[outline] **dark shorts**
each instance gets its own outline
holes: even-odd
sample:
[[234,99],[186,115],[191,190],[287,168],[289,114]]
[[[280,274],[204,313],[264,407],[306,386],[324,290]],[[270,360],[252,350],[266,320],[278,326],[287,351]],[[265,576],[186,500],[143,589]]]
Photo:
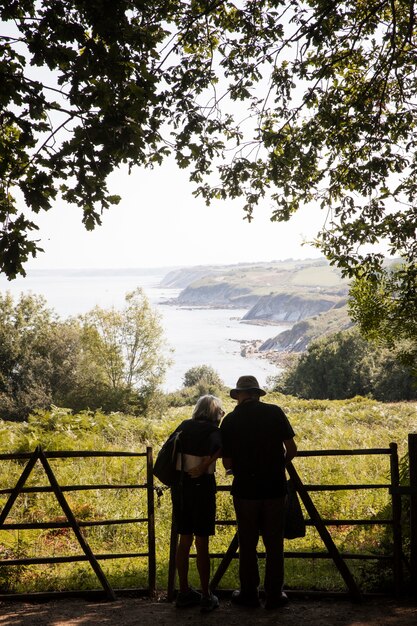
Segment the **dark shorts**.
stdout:
[[171,493],[173,508],[173,512],[179,534],[203,536],[215,535],[216,493],[216,487],[214,475],[205,475],[197,479],[191,479],[188,475],[184,476],[182,486],[178,483],[173,485],[171,489]]

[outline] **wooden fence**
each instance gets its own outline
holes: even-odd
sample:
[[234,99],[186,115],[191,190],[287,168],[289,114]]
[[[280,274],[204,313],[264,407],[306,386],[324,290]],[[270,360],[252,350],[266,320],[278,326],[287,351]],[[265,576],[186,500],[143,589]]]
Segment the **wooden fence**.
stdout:
[[411,587],[413,595],[417,597],[417,433],[411,433],[408,437],[408,452],[409,474],[409,485],[406,487],[400,487],[399,490],[400,495],[404,495],[410,498],[410,569]]
[[[99,563],[103,560],[133,558],[148,558],[148,585],[146,589],[136,587],[134,591],[151,595],[155,593],[156,579],[155,535],[153,470],[152,448],[148,447],[145,453],[96,451],[44,451],[39,447],[32,453],[0,454],[0,460],[28,460],[19,479],[13,488],[0,490],[0,494],[8,494],[9,497],[0,515],[0,530],[47,529],[72,528],[84,555],[52,556],[35,558],[19,558],[0,560],[0,567],[19,566],[87,561],[89,562],[101,585],[107,599],[112,600],[116,599],[115,593],[108,581]],[[146,482],[142,484],[103,484],[59,485],[48,459],[91,458],[105,457],[109,458],[126,457],[144,458],[146,465]],[[147,516],[141,518],[96,520],[92,521],[78,521],[63,493],[90,490],[147,490]],[[108,553],[94,554],[84,536],[81,528],[97,526],[120,525],[133,523],[147,524],[147,550],[140,552]],[[65,516],[67,521],[53,522],[8,523],[6,520],[19,494],[28,493],[53,492]],[[38,460],[43,467],[49,482],[48,486],[25,487],[26,482]],[[29,598],[31,594],[8,594],[0,597]],[[32,594],[38,596],[62,595],[59,591],[41,594]]]
[[[152,448],[147,448],[145,453],[94,451],[44,451],[39,447],[32,453],[0,454],[0,460],[28,460],[14,488],[0,489],[0,495],[9,495],[0,517],[0,530],[72,528],[84,554],[64,557],[17,558],[0,560],[0,567],[84,561],[88,561],[100,582],[107,599],[115,600],[115,593],[100,566],[100,560],[131,558],[146,558],[148,562],[148,588],[136,588],[135,592],[153,594],[156,586],[155,528]],[[305,484],[296,470],[297,460],[289,465],[288,470],[309,518],[305,523],[316,528],[326,550],[319,552],[286,551],[285,558],[332,559],[345,581],[349,594],[357,599],[362,594],[346,563],[352,559],[377,559],[388,562],[392,567],[395,591],[399,594],[402,583],[402,565],[404,560],[402,552],[401,496],[410,496],[411,563],[410,568],[413,588],[417,594],[417,433],[409,436],[409,457],[410,487],[400,487],[397,447],[393,442],[388,448],[341,450],[299,451],[298,457],[381,455],[389,460],[389,482],[370,484]],[[59,485],[49,461],[53,459],[86,458],[87,457],[143,457],[146,464],[146,482],[142,484],[107,484]],[[147,515],[139,518],[78,521],[65,497],[66,492],[89,490],[117,490],[121,489],[140,490],[146,489],[147,495]],[[311,492],[334,491],[347,490],[354,492],[365,490],[387,490],[391,496],[392,514],[388,519],[323,519],[310,496]],[[147,549],[141,552],[131,552],[94,554],[83,535],[82,527],[128,524],[132,523],[147,524]],[[352,554],[339,552],[327,528],[347,525],[358,526],[386,525],[392,528],[393,541],[392,554]],[[53,492],[62,509],[67,521],[7,523],[7,518],[19,494]],[[238,539],[236,534],[226,553],[212,553],[212,557],[220,561],[211,583],[213,590],[218,586],[232,559],[237,557]],[[168,583],[168,599],[172,599],[175,586],[175,553],[178,537],[173,523],[171,531]],[[26,482],[37,462],[41,464],[50,483],[46,486],[25,487]],[[0,597],[30,598],[30,594],[8,594]],[[231,520],[216,520],[217,526],[236,524]],[[230,486],[219,486],[218,491],[230,491]],[[60,595],[60,592],[50,592],[43,597]]]
[[[295,468],[294,463],[290,463],[287,469],[309,518],[305,524],[316,528],[326,550],[318,552],[285,551],[285,558],[308,559],[332,559],[343,579],[352,598],[357,599],[361,597],[361,592],[345,561],[353,560],[375,560],[388,561],[392,566],[395,590],[398,595],[401,589],[402,581],[401,498],[399,483],[399,474],[397,444],[393,443],[388,448],[341,450],[299,451],[296,457],[316,457],[331,456],[335,457],[369,455],[386,456],[389,461],[390,482],[369,484],[304,484]],[[310,496],[309,492],[338,491],[343,490],[386,490],[391,494],[392,516],[387,519],[323,519]],[[352,526],[355,525],[366,526],[381,525],[393,527],[393,549],[391,555],[375,554],[343,553],[339,551],[328,530],[332,526]],[[221,560],[210,583],[213,590],[217,588],[232,559],[238,558],[238,538],[236,533],[226,553],[212,553],[211,558]],[[173,519],[171,538],[169,575],[168,579],[168,598],[173,599],[175,588],[175,554],[178,537]],[[216,520],[217,526],[235,525],[235,521],[225,520]],[[218,486],[218,491],[230,491],[231,486]],[[263,559],[266,555],[261,552],[257,555]]]

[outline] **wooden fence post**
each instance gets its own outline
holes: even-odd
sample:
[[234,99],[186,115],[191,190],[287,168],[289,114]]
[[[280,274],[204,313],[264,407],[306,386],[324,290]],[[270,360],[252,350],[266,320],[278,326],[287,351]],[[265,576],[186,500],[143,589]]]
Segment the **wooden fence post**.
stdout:
[[390,459],[390,463],[391,485],[392,489],[391,493],[392,505],[393,531],[393,539],[394,579],[395,593],[397,597],[401,594],[403,581],[402,570],[402,540],[401,517],[401,496],[398,492],[399,484],[399,474],[398,447],[396,443],[390,443],[390,448],[391,452]]
[[147,472],[147,487],[148,529],[148,577],[149,595],[154,597],[156,586],[156,562],[155,539],[155,525],[154,502],[153,460],[151,447],[146,448]]
[[411,587],[413,595],[417,596],[417,433],[411,433],[408,437],[409,465],[410,499],[410,558],[411,580]]

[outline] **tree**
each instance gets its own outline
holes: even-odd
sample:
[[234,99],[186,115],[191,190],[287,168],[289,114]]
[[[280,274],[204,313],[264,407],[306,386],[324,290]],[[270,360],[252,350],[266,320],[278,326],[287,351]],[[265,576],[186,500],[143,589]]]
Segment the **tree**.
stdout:
[[184,387],[191,387],[200,384],[213,387],[217,389],[224,387],[224,384],[216,370],[210,366],[206,365],[201,365],[190,368],[184,375],[183,383]]
[[[416,40],[416,8],[410,0],[186,0],[127,1],[9,0],[0,4],[4,33],[0,41],[1,165],[0,212],[4,224],[0,247],[0,267],[10,278],[23,271],[23,263],[39,250],[32,233],[37,227],[32,217],[18,211],[13,193],[18,186],[31,213],[48,210],[59,192],[66,201],[81,206],[87,229],[99,224],[101,212],[119,200],[107,191],[106,177],[119,164],[152,166],[173,154],[180,168],[190,168],[190,179],[204,200],[243,197],[246,216],[250,221],[259,202],[272,201],[272,220],[285,221],[304,204],[319,203],[327,216],[315,242],[329,260],[349,276],[374,281],[387,275],[381,254],[361,247],[387,240],[391,255],[403,257],[402,267],[394,271],[395,292],[386,291],[389,298],[415,296],[417,276],[416,250],[417,120],[415,66]],[[30,69],[47,68],[52,76],[44,79]]]
[[388,272],[383,276],[372,274],[363,277],[359,275],[354,281],[350,289],[351,298],[349,304],[350,317],[357,322],[361,331],[362,335],[379,347],[386,347],[396,350],[398,358],[407,366],[411,366],[417,376],[417,293],[416,286],[400,265],[392,272]]
[[121,311],[113,308],[107,310],[96,307],[82,317],[83,329],[82,339],[84,370],[93,367],[90,377],[90,382],[102,391],[97,395],[103,409],[103,396],[112,406],[112,410],[128,410],[135,411],[138,407],[145,408],[159,387],[170,360],[164,352],[165,347],[159,314],[151,308],[149,303],[141,288],[135,290],[125,295],[125,306]]
[[215,369],[207,365],[193,366],[185,373],[183,381],[184,391],[183,397],[187,397],[191,400],[196,401],[200,396],[209,394],[214,395],[219,395],[224,388],[224,383]]
[[0,295],[0,416],[4,419],[25,419],[34,408],[47,408],[53,403],[60,403],[76,385],[76,375],[80,344],[79,326],[74,322],[63,322],[47,307],[43,297],[32,295],[23,295],[15,302],[10,294]]
[[185,372],[183,380],[183,386],[180,390],[167,394],[167,401],[170,406],[180,407],[186,405],[194,405],[201,396],[209,394],[219,396],[224,390],[224,383],[215,369],[208,365],[199,365],[191,368]]
[[22,294],[16,303],[10,294],[0,295],[0,417],[7,419],[25,419],[33,409],[47,409],[53,404],[77,410],[101,408],[106,411],[128,410],[134,412],[148,410],[154,401],[169,360],[163,353],[164,344],[158,314],[153,311],[142,291],[138,289],[126,295],[126,307],[120,311],[95,308],[80,321],[72,319],[63,321],[47,306],[43,297],[31,294],[27,295]]
[[311,342],[306,352],[302,354],[295,366],[284,373],[278,385],[278,390],[308,399],[312,398],[321,399],[341,399],[350,398],[356,395],[365,395],[370,392],[370,372],[368,366],[364,367],[363,356],[366,342],[354,331],[346,331],[327,336],[315,341]]
[[398,353],[388,349],[376,349],[372,343],[368,343],[359,333],[357,327],[348,330],[325,336],[310,343],[306,352],[275,379],[274,390],[308,399],[342,399],[351,398],[357,395],[372,395],[376,400],[391,401],[411,400],[417,398],[417,389],[413,381],[411,368],[402,364]]

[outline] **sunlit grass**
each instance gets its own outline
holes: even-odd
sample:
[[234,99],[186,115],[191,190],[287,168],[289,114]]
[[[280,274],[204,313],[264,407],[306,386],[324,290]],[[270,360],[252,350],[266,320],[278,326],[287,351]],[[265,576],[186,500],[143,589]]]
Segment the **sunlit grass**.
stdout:
[[[0,450],[4,452],[31,451],[39,444],[46,450],[105,450],[143,452],[147,446],[153,446],[155,453],[169,433],[192,412],[189,406],[169,410],[161,419],[152,421],[119,414],[105,415],[86,412],[74,416],[62,408],[32,416],[27,423],[0,422]],[[281,404],[295,428],[299,450],[387,448],[392,441],[398,444],[400,458],[406,454],[408,434],[417,428],[417,403],[382,404],[365,398],[342,401],[304,401],[271,393],[265,400]],[[304,484],[389,483],[389,456],[361,456],[327,457],[296,458],[294,464]],[[52,565],[1,567],[0,586],[3,591],[38,591],[83,588],[99,588],[99,583],[87,562]],[[120,458],[52,459],[50,463],[61,485],[92,484],[144,484],[146,480],[145,458]],[[146,490],[118,489],[103,491],[93,490],[64,493],[78,521],[147,517]],[[76,555],[83,552],[70,529],[0,531],[0,559],[28,557]],[[328,519],[363,519],[390,517],[390,497],[387,490],[310,492],[322,517]],[[83,533],[95,553],[147,552],[147,524],[135,524],[83,528]],[[344,590],[344,584],[331,561],[316,559],[286,559],[286,584],[291,588]],[[350,526],[328,528],[340,551],[352,553],[384,553],[391,549],[390,532],[384,527]],[[6,522],[64,521],[65,517],[53,493],[20,494]],[[160,489],[155,493],[157,587],[166,588],[167,580],[171,514],[170,490]],[[147,557],[99,562],[114,587],[146,587],[148,583]],[[359,583],[367,590],[382,584],[371,562],[347,562]],[[309,527],[305,538],[285,542],[287,551],[325,551],[317,530]],[[0,488],[14,487],[27,461],[1,461],[0,466]],[[226,550],[235,532],[235,526],[217,526],[216,536],[211,539],[211,551],[219,554]],[[219,491],[217,513],[218,520],[234,520],[234,514],[230,494]],[[221,581],[221,588],[233,588],[238,586],[236,558]],[[49,485],[39,461],[26,486]],[[219,463],[217,475],[219,484],[230,484]],[[198,586],[196,566],[194,559],[191,566],[191,579]],[[224,397],[225,409],[233,408],[232,400]],[[0,505],[4,506],[7,496],[0,495]],[[219,560],[213,559],[212,572],[216,569]]]

